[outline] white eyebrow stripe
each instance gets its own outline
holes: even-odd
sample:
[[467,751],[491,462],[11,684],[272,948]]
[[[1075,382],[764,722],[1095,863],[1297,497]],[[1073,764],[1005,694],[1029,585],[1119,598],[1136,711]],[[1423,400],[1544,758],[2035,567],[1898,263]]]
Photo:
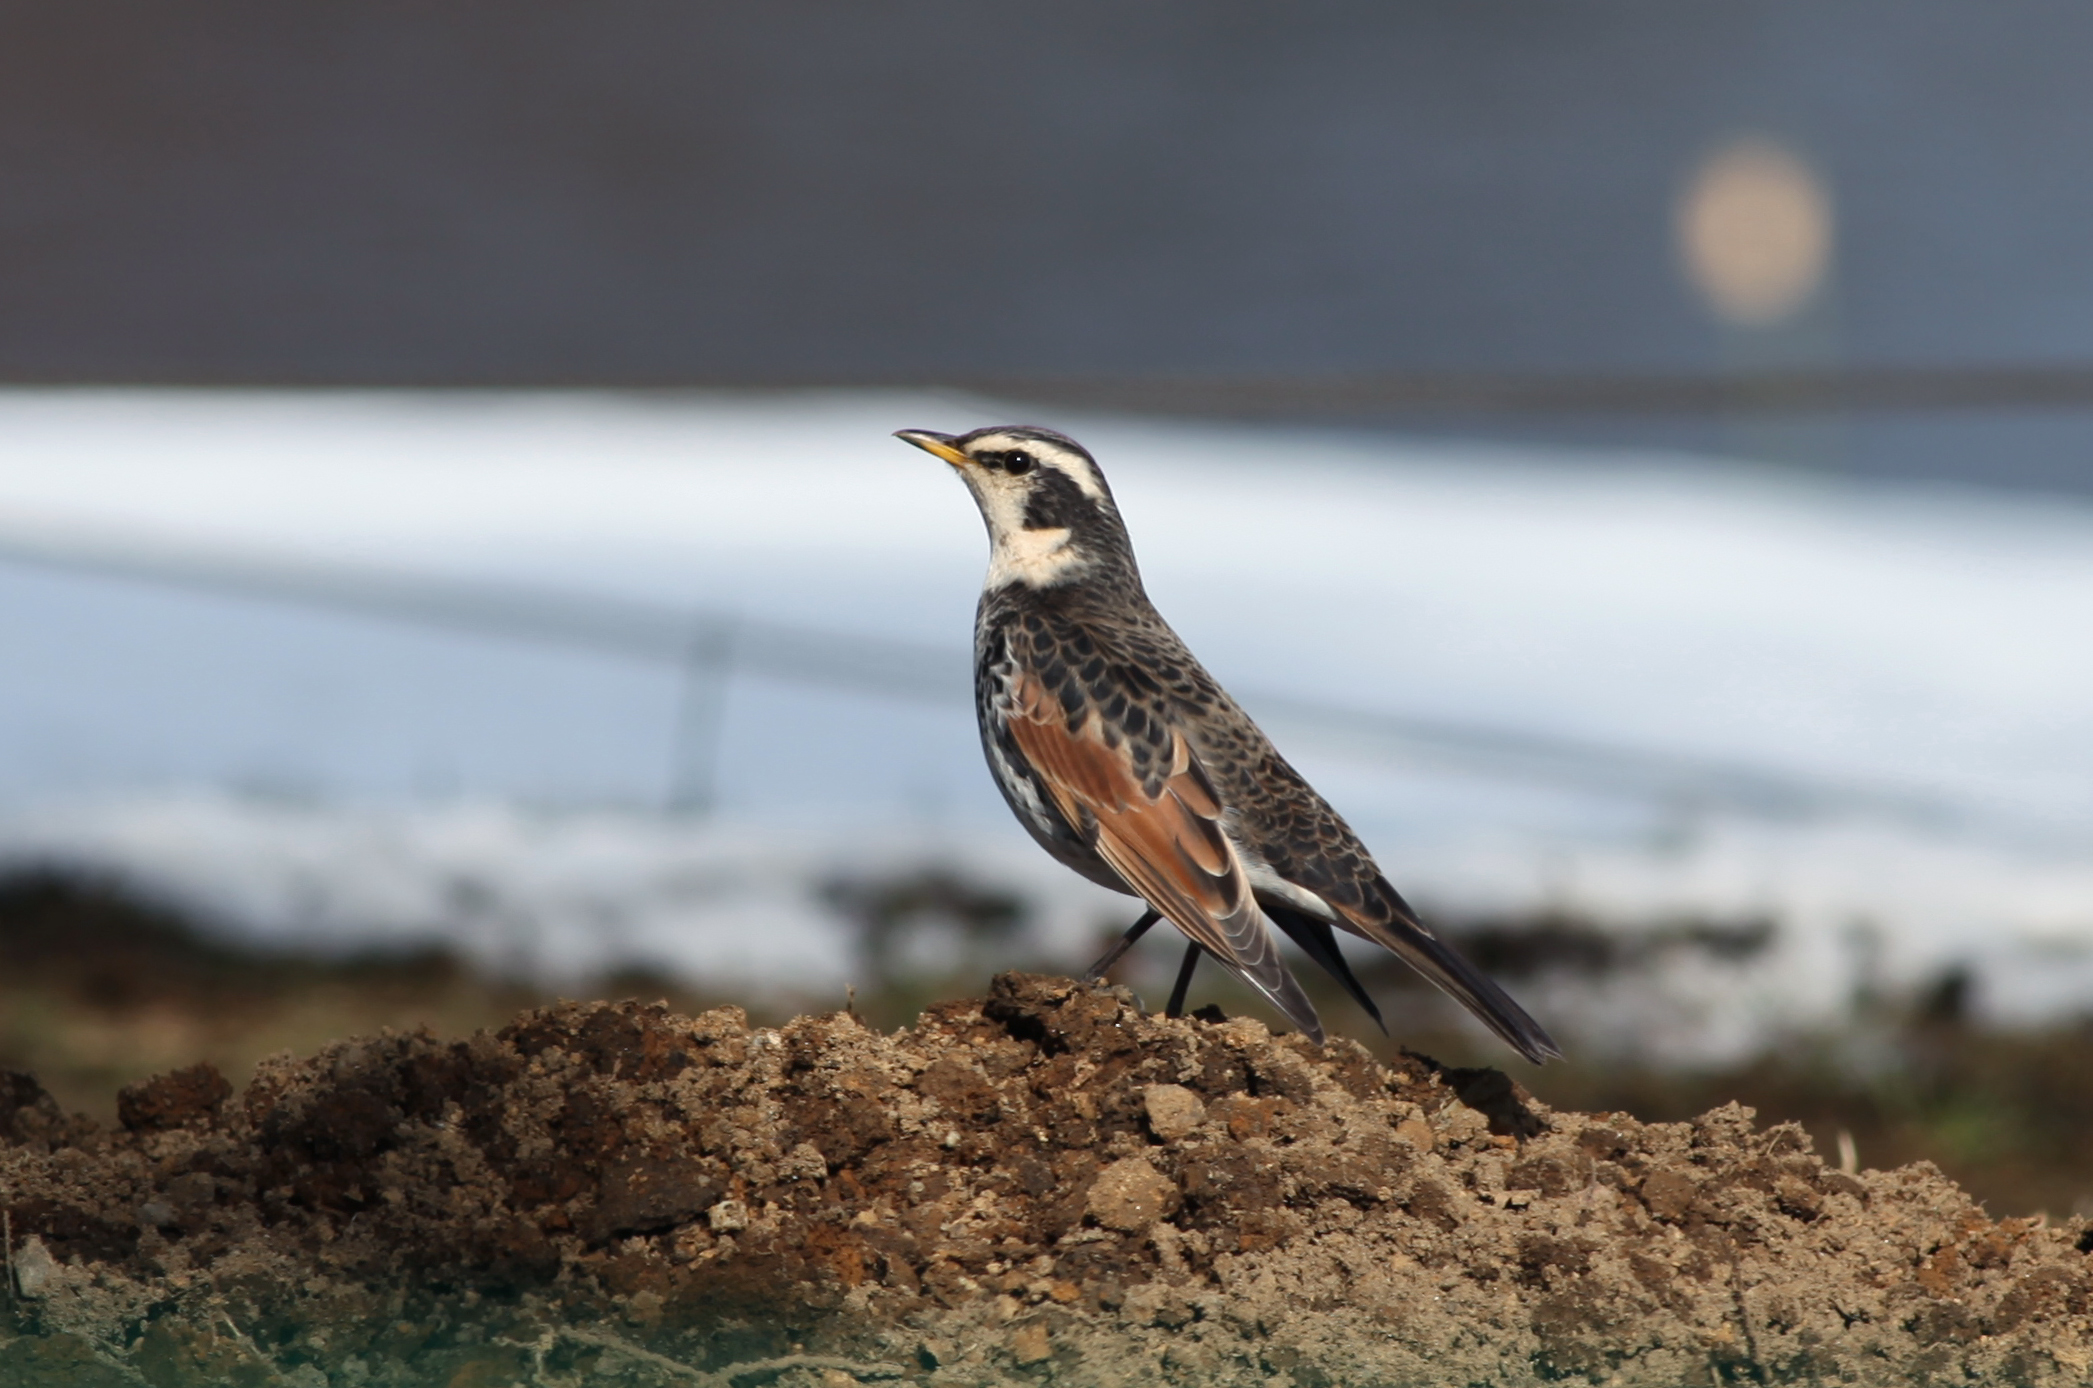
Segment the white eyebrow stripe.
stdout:
[[994,451],[1021,449],[1030,453],[1043,464],[1054,467],[1070,478],[1086,496],[1093,500],[1105,500],[1106,494],[1100,474],[1087,458],[1046,440],[1003,434],[994,434],[975,440],[972,446]]
[[1042,460],[1048,464],[1056,467],[1072,479],[1083,493],[1093,500],[1104,500],[1105,493],[1096,469],[1085,458],[1048,445],[1037,445],[1046,451]]

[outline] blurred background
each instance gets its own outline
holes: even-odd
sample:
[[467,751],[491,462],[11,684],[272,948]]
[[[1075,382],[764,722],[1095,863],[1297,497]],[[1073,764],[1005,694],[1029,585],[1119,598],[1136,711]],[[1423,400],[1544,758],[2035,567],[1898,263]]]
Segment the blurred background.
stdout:
[[[1516,1074],[1547,1100],[1675,1118],[1732,1097],[1808,1122],[1822,1150],[1869,1167],[1930,1156],[2005,1213],[2093,1206],[2093,163],[2092,12],[2060,0],[1537,4],[940,3],[193,3],[0,6],[0,1062],[105,1115],[121,1082],[207,1056],[239,1080],[260,1055],[386,1024],[463,1032],[558,993],[741,1002],[766,1017],[849,1004],[890,1026],[1008,966],[1077,970],[1135,914],[1039,855],[1001,808],[974,745],[966,648],[985,544],[963,489],[888,432],[1029,420],[1075,433],[1109,470],[1157,603],[1420,902],[1566,1039],[1570,1064]],[[1460,1060],[1508,1060],[1433,996],[1360,956],[1395,1038],[1330,996],[1334,1030]],[[1120,977],[1159,1001],[1177,952],[1153,936]],[[1255,1012],[1208,971],[1193,999]]]

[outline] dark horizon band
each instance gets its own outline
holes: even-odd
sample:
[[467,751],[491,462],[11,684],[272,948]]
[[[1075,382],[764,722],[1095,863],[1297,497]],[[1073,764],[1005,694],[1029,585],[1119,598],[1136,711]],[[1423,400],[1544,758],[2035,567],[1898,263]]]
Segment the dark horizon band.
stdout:
[[1704,416],[2093,408],[2093,362],[1966,366],[1904,365],[1692,373],[1646,372],[1588,373],[1417,371],[1301,373],[1206,372],[1036,373],[985,376],[923,372],[851,375],[775,373],[624,376],[497,374],[410,378],[366,376],[280,376],[145,373],[121,378],[0,372],[0,388],[230,388],[500,390],[507,389],[785,392],[820,389],[940,389],[1069,407],[1243,418],[1329,415]]

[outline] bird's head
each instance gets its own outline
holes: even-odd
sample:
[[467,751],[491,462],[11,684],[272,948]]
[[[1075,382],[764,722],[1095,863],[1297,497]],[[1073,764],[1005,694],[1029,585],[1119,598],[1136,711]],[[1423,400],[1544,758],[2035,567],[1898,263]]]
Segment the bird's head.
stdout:
[[897,431],[896,436],[950,463],[967,484],[986,522],[992,546],[987,586],[992,589],[1018,582],[1038,588],[1078,581],[1123,577],[1138,582],[1129,540],[1106,481],[1087,449],[1063,434],[1036,426],[1002,425],[956,435],[914,429]]

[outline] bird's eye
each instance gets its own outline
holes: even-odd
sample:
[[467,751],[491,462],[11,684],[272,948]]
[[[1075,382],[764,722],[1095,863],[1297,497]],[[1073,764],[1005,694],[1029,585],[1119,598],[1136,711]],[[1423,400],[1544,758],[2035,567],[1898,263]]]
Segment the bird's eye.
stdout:
[[1021,451],[1013,451],[1006,454],[1004,461],[1005,470],[1013,476],[1027,474],[1034,467],[1034,460],[1028,453]]

